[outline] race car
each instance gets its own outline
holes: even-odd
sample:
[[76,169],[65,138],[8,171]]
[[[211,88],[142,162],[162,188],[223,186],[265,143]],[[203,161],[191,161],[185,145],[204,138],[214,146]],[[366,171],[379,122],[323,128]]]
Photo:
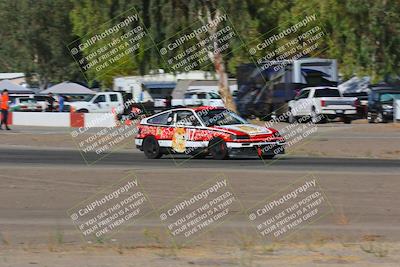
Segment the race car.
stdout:
[[210,155],[215,159],[220,160],[239,155],[250,156],[257,156],[261,158],[271,159],[278,154],[284,154],[284,149],[285,139],[274,129],[251,124],[232,111],[221,107],[208,107],[207,106],[192,108],[178,108],[162,112],[146,118],[142,119],[138,125],[138,133],[135,140],[136,147],[144,152],[145,156],[150,159],[156,159],[161,157],[165,154],[179,154],[190,155],[196,158],[203,158]]

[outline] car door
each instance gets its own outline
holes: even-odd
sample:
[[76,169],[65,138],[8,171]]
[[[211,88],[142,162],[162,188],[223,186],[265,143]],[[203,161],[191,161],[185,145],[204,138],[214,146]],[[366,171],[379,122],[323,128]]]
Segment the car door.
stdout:
[[155,135],[161,147],[169,147],[172,140],[175,128],[174,125],[174,113],[170,111],[169,112],[161,113],[161,114],[150,119],[147,122],[151,128],[149,131]]
[[123,101],[124,100],[120,99],[121,97],[121,95],[114,93],[110,93],[112,94],[109,94],[110,101],[109,104],[109,108],[112,110],[116,110],[122,105]]
[[304,89],[299,92],[298,96],[296,96],[294,104],[292,108],[294,116],[302,116],[307,115],[308,110],[307,108],[307,104],[308,100],[307,99],[309,95],[310,91],[309,89]]
[[108,95],[103,94],[99,94],[93,101],[92,107],[92,111],[94,112],[101,113],[106,113],[111,111],[109,104],[107,101],[109,101],[108,96]]
[[172,148],[176,151],[182,153],[193,147],[197,147],[195,138],[197,130],[201,125],[194,113],[190,110],[180,110],[174,112],[174,123],[175,127],[172,142]]

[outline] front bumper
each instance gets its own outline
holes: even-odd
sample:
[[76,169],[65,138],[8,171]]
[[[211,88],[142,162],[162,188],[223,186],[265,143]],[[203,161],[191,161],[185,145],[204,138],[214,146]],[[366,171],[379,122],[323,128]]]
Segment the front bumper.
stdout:
[[258,156],[269,156],[281,154],[285,154],[285,147],[284,149],[285,142],[269,142],[247,143],[238,143],[228,142],[227,145],[229,152],[229,156]]
[[384,109],[383,111],[382,109],[382,114],[385,119],[389,120],[393,120],[393,109]]

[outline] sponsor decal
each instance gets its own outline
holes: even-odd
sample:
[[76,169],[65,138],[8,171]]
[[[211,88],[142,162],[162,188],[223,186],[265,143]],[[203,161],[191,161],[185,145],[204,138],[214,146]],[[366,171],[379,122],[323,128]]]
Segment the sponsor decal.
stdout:
[[181,153],[185,152],[186,148],[186,133],[185,128],[176,128],[173,135],[172,143],[172,147],[176,152]]

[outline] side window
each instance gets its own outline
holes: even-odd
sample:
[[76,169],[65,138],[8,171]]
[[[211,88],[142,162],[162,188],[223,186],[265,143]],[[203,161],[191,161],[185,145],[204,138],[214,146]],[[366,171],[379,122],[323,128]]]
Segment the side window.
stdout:
[[111,94],[110,97],[110,101],[113,102],[118,102],[118,95],[116,94]]
[[309,94],[310,94],[310,90],[304,90],[303,93],[302,98],[308,98]]
[[106,96],[104,95],[100,95],[98,96],[94,99],[93,103],[99,103],[106,102]]
[[186,99],[190,99],[192,96],[193,95],[188,93],[184,95],[185,100]]
[[199,93],[198,95],[198,99],[206,99],[206,94],[204,93]]
[[176,114],[176,126],[199,126],[201,125],[197,118],[192,111],[188,111],[184,110],[186,111],[177,111]]
[[148,120],[147,122],[151,124],[162,125],[171,125],[173,121],[173,116],[172,112],[167,112],[154,117]]
[[299,94],[297,98],[297,100],[307,98],[309,96],[310,90],[302,90]]

